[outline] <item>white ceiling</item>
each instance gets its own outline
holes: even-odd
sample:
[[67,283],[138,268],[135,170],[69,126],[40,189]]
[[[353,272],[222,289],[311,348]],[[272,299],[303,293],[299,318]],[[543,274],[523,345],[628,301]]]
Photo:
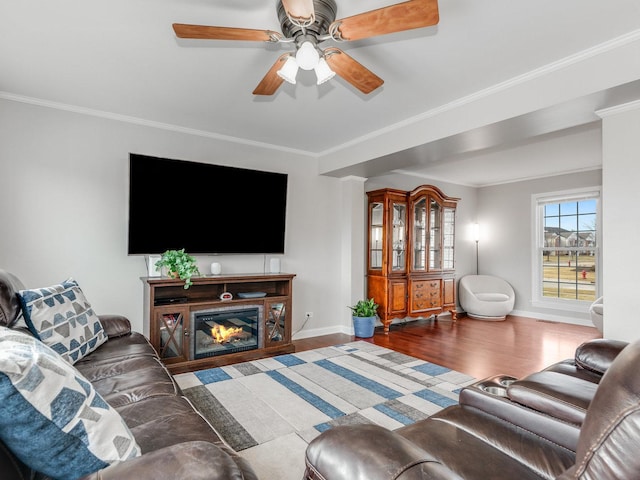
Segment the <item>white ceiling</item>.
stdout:
[[[640,2],[636,0],[535,0],[440,0],[440,22],[437,26],[343,44],[339,47],[385,80],[384,86],[366,97],[339,78],[316,87],[313,72],[300,71],[297,85],[284,84],[273,97],[254,97],[251,92],[280,54],[291,49],[290,45],[233,41],[177,40],[170,25],[175,22],[279,30],[275,0],[27,0],[19,2],[0,0],[0,97],[189,130],[203,134],[295,152],[321,160],[348,146],[478,93],[622,38],[640,39]],[[482,128],[412,146],[409,155],[422,158],[414,162],[397,162],[397,154],[385,153],[386,161],[372,157],[358,160],[358,166],[368,165],[374,175],[397,169],[453,182],[479,185],[552,173],[556,165],[541,165],[536,169],[510,171],[499,155],[487,155],[479,168],[459,168],[471,151],[488,148],[489,153],[511,148],[518,141],[530,141],[530,137],[597,121],[592,109],[610,106],[612,99],[628,101],[640,98],[640,83],[621,78],[610,80],[609,89],[541,109],[484,127],[494,139],[477,147],[469,147],[469,138],[482,133]],[[392,0],[338,0],[338,18],[396,3]],[[335,172],[367,174],[367,169],[339,169]]]

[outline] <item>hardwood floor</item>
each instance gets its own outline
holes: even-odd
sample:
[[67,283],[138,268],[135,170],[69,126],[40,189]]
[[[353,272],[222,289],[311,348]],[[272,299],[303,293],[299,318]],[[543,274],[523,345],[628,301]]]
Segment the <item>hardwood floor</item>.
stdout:
[[[573,357],[576,347],[588,340],[602,337],[596,328],[511,316],[502,322],[479,321],[464,317],[453,323],[446,315],[438,320],[419,320],[392,326],[389,335],[384,335],[380,326],[372,338],[363,340],[465,373],[479,379],[498,374],[508,374],[518,378],[542,369],[555,362]],[[343,333],[293,341],[297,351],[312,349],[351,341],[356,338]]]

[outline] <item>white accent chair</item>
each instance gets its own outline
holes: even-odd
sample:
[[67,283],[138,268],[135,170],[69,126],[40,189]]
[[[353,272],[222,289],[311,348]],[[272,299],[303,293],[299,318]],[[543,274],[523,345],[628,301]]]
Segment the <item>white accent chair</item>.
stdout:
[[602,333],[603,331],[603,297],[601,296],[592,303],[589,310],[590,312],[591,319],[595,327]]
[[515,301],[515,293],[511,285],[503,279],[494,276],[484,275],[469,275],[460,279],[459,284],[458,293],[460,305],[470,318],[481,320],[498,321],[504,320],[507,314],[509,314],[513,309]]

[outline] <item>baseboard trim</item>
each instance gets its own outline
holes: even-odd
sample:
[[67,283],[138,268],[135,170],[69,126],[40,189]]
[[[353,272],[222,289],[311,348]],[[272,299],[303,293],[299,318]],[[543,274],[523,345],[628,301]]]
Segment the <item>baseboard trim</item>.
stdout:
[[333,334],[340,333],[349,335],[353,335],[354,331],[352,326],[348,327],[341,325],[335,325],[337,326],[319,328],[311,329],[304,329],[296,333],[292,336],[293,340],[299,340],[307,338]]
[[593,326],[592,321],[591,323],[590,319],[579,318],[561,315],[540,313],[541,312],[535,312],[520,310],[514,310],[509,314],[512,315],[530,318],[538,320],[542,320],[563,323],[586,326]]
[[[510,315],[530,318],[535,320],[539,320],[593,327],[592,322],[588,319],[583,319],[565,316],[520,310],[513,310]],[[293,340],[299,340],[307,338],[339,333],[349,335],[354,335],[353,326],[336,325],[335,326],[311,329],[304,329],[298,332],[293,335]],[[393,324],[399,324],[416,320],[411,318],[394,320]],[[466,312],[458,311],[459,315],[466,315]],[[381,325],[378,322],[377,326]],[[444,313],[440,315],[446,315]]]
[[[334,326],[312,329],[304,329],[292,335],[293,340],[298,340],[325,335],[340,333],[350,335],[354,335],[353,325],[346,326],[344,325],[338,325]],[[400,319],[392,319],[392,325],[402,324],[420,319],[428,319],[432,317],[425,317],[415,318],[408,317]],[[438,315],[438,317],[446,317],[447,320],[450,320],[451,316],[450,312],[446,311]],[[383,324],[382,324],[379,319],[376,322],[376,329],[381,328]]]

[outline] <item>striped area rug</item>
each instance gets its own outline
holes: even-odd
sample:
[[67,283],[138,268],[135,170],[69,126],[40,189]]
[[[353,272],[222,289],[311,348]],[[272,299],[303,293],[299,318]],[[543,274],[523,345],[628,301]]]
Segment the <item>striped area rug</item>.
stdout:
[[393,430],[429,416],[447,406],[457,402],[460,388],[475,381],[470,376],[384,348],[362,341],[199,371],[176,375],[175,379],[186,395],[214,427],[230,446],[239,451],[269,442],[279,437],[295,434],[307,443],[321,432],[335,425],[355,423],[375,423]]

